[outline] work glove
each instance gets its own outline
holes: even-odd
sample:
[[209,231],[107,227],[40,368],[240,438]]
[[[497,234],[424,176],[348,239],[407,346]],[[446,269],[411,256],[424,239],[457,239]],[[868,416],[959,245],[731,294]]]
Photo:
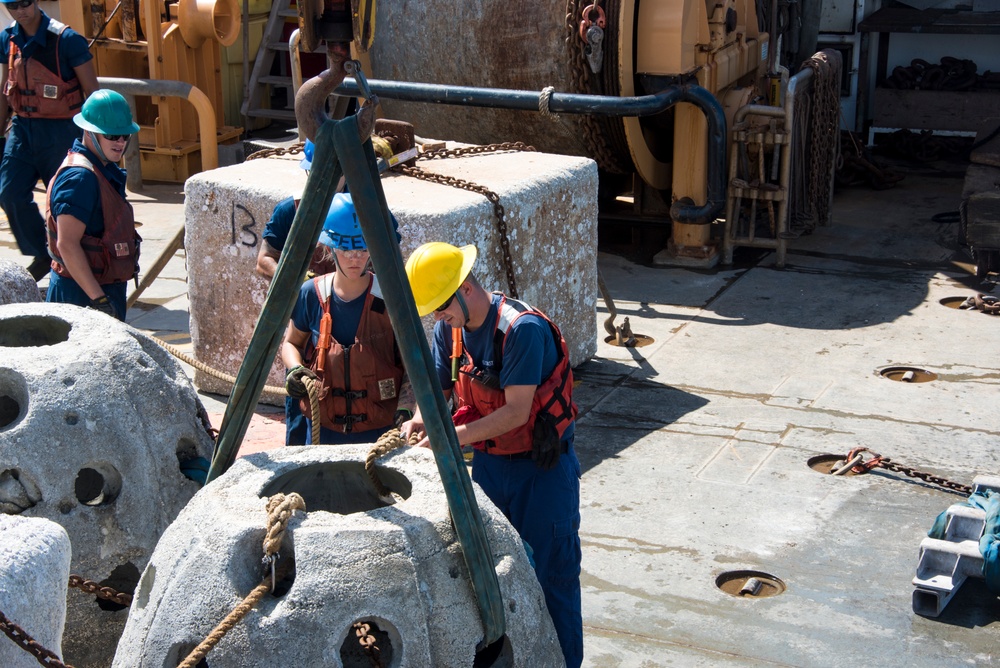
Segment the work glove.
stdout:
[[538,467],[544,470],[551,470],[557,465],[561,449],[561,444],[554,417],[541,410],[536,416],[535,423],[533,429],[532,459]]
[[91,300],[90,303],[89,308],[102,312],[114,318],[118,318],[118,315],[113,304],[110,301],[107,295],[102,295],[96,299]]
[[294,367],[287,372],[286,377],[285,389],[291,397],[299,399],[304,398],[308,396],[308,392],[302,378],[307,377],[317,381],[319,380],[317,375],[312,370],[300,365]]

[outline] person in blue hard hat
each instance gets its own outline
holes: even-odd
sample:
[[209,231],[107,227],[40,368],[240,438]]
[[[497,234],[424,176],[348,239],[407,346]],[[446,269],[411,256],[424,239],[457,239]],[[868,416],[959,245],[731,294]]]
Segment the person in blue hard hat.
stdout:
[[80,132],[72,119],[80,110],[86,97],[99,89],[91,55],[85,38],[67,26],[51,18],[39,8],[37,0],[16,0],[3,3],[15,22],[0,32],[0,91],[0,134],[7,134],[6,138],[0,138],[0,206],[6,215],[21,254],[32,257],[28,270],[37,281],[49,272],[49,259],[46,249],[45,223],[34,201],[33,190],[39,179],[47,186]]
[[336,270],[308,280],[302,286],[281,346],[281,357],[287,369],[286,389],[291,397],[298,400],[309,425],[307,442],[311,442],[311,411],[304,377],[321,383],[320,398],[320,444],[374,443],[382,434],[410,418],[415,404],[377,278],[372,272],[369,254],[350,194],[339,193],[334,196],[319,241],[332,250]]
[[127,101],[117,92],[102,89],[90,96],[72,121],[84,131],[82,140],[76,140],[51,181],[46,195],[46,209],[49,252],[52,258],[49,284],[46,301],[66,303],[97,309],[120,320],[125,320],[127,282],[137,276],[140,238],[136,231],[132,206],[126,199],[126,172],[117,166],[132,135],[141,129],[134,121]]

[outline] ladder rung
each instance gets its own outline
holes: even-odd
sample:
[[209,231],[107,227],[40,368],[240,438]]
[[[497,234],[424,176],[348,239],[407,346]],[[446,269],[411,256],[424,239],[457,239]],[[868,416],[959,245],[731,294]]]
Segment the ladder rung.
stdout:
[[266,84],[289,87],[292,86],[292,78],[287,76],[268,75],[259,78],[258,81],[261,84]]
[[248,109],[245,115],[248,117],[259,117],[286,120],[295,120],[295,114],[293,110],[266,109],[260,108],[256,108],[254,109]]

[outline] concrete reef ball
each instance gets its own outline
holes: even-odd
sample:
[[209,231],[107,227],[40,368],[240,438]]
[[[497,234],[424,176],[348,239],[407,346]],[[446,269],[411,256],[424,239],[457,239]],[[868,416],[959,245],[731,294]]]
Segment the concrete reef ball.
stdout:
[[[203,661],[213,668],[288,666],[370,666],[351,627],[358,622],[368,623],[379,651],[379,662],[387,668],[436,668],[481,666],[540,668],[564,666],[561,650],[537,580],[517,532],[475,484],[476,497],[492,552],[506,621],[506,635],[486,647],[476,648],[484,633],[464,557],[454,531],[443,486],[431,451],[408,447],[383,456],[376,465],[379,477],[398,499],[393,505],[379,497],[363,468],[369,445],[273,449],[239,459],[228,472],[200,491],[165,532],[141,578],[113,668],[160,668],[177,666],[264,578],[266,570],[262,564],[267,499],[277,494],[299,493],[307,509],[294,512],[281,543],[277,585],[210,650]],[[281,565],[292,570],[282,576]]]
[[25,303],[42,301],[41,293],[36,283],[29,272],[22,266],[10,260],[0,260],[0,305],[16,303]]
[[[0,510],[7,514],[46,518],[64,526],[72,544],[72,573],[122,592],[131,594],[161,534],[200,486],[183,475],[180,467],[196,457],[210,457],[212,442],[206,430],[207,415],[183,370],[164,349],[140,332],[97,311],[61,304],[36,303],[0,305]],[[65,660],[79,668],[109,665],[129,611],[125,606],[74,589],[69,592],[63,649]]]

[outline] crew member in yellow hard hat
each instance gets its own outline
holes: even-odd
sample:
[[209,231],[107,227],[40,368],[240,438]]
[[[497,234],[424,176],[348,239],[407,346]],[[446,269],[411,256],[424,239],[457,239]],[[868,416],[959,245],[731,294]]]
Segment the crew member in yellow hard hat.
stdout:
[[46,202],[49,253],[52,258],[50,277],[46,301],[68,303],[96,309],[121,320],[125,320],[127,283],[138,275],[139,236],[136,232],[132,206],[126,199],[126,172],[116,165],[121,160],[130,137],[141,129],[134,121],[127,101],[118,92],[102,89],[90,96],[73,120],[84,132],[83,140],[76,141],[49,185]]
[[373,443],[385,432],[413,415],[413,397],[377,279],[371,271],[370,257],[351,197],[343,192],[334,196],[319,241],[332,250],[336,270],[306,281],[301,288],[281,348],[282,361],[289,370],[286,375],[286,389],[306,417],[305,442],[311,444],[312,413],[304,377],[319,382],[320,444]]
[[[446,397],[457,397],[455,419],[459,444],[473,444],[472,478],[509,520],[531,548],[535,567],[568,667],[581,666],[583,651],[580,576],[579,505],[580,465],[573,448],[576,407],[572,400],[573,383],[567,348],[558,328],[543,313],[523,302],[484,289],[471,271],[478,253],[474,246],[458,247],[434,241],[416,249],[405,265],[419,315],[435,314],[433,351],[437,373]],[[428,446],[420,410],[401,428],[406,439],[414,432],[422,437],[420,445]]]

